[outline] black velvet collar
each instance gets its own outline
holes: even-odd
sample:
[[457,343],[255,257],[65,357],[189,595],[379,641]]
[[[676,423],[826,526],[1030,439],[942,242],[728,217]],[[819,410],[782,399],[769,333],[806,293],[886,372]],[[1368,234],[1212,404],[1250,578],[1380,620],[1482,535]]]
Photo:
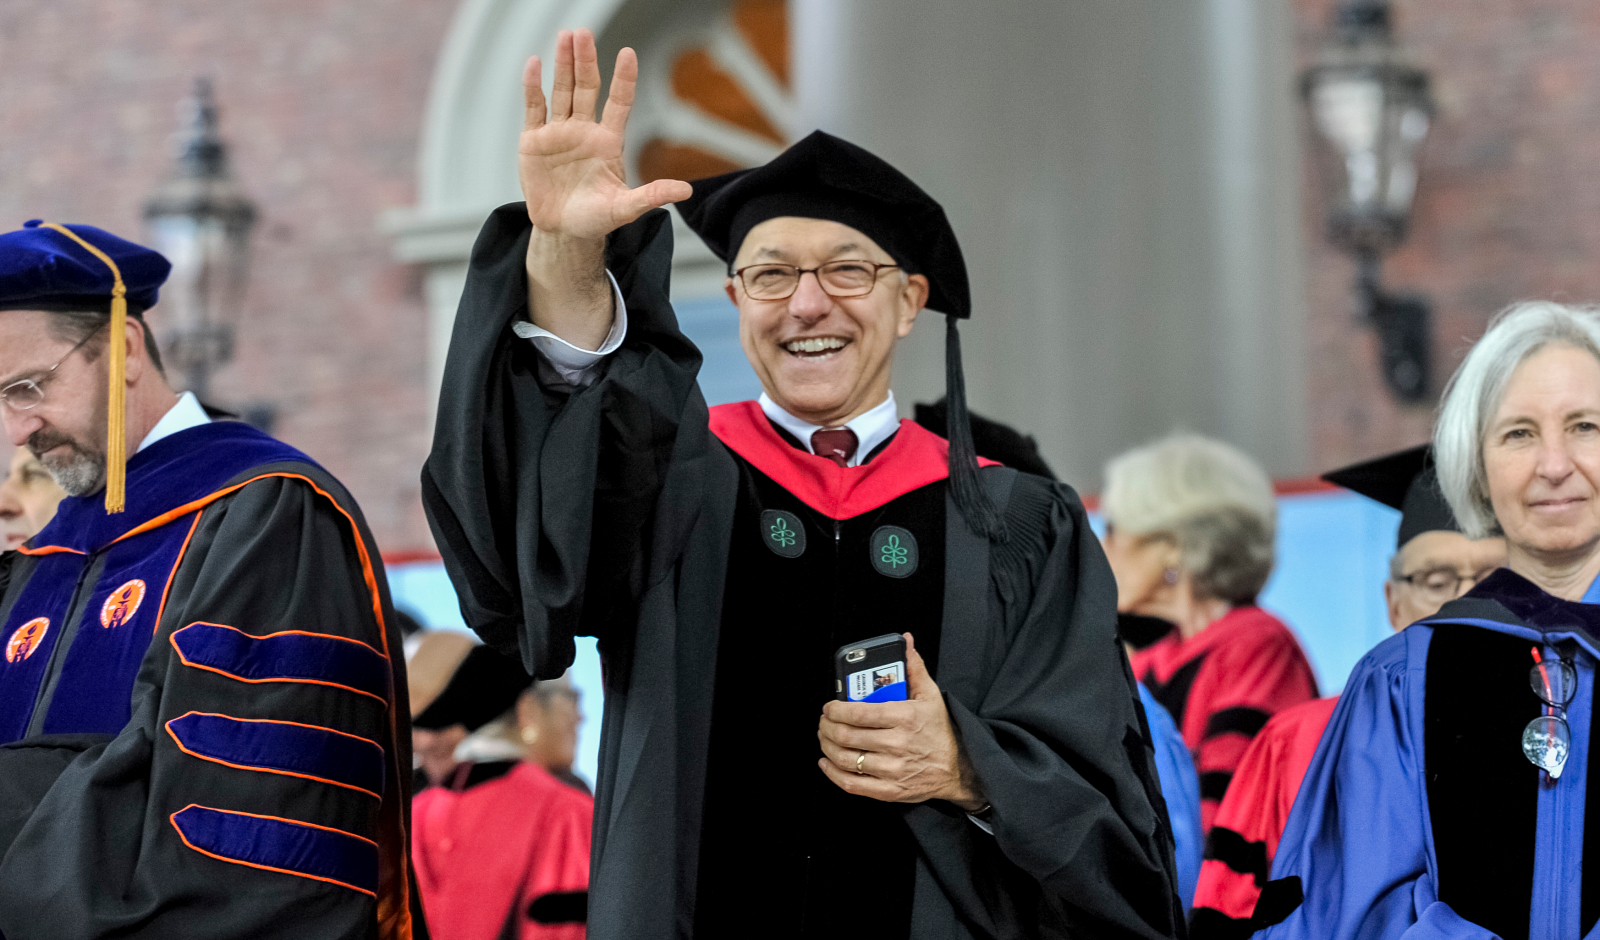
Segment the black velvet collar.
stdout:
[[1592,644],[1600,648],[1595,638],[1600,636],[1600,606],[1561,599],[1549,594],[1530,581],[1507,568],[1500,568],[1464,596],[1443,606],[1438,613],[1422,622],[1461,619],[1488,619],[1544,632],[1575,631],[1586,634]]

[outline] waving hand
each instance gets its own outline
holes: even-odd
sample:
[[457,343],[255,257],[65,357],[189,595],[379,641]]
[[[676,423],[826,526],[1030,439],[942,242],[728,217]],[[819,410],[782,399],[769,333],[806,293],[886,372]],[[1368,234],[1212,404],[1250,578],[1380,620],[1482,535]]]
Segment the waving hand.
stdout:
[[687,198],[693,192],[687,182],[661,179],[633,189],[627,186],[622,158],[626,124],[635,93],[639,65],[632,49],[624,48],[618,54],[603,117],[595,120],[601,81],[594,38],[588,30],[559,33],[553,87],[548,106],[541,85],[541,63],[537,55],[529,60],[524,70],[525,122],[519,141],[519,173],[531,223],[544,234],[573,239],[599,239],[651,209]]

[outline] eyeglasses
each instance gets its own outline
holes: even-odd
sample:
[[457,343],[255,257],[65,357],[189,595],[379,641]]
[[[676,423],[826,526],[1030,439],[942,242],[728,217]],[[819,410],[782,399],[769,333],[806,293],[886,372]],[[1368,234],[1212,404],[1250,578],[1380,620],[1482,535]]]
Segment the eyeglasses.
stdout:
[[70,349],[57,363],[46,370],[40,380],[25,379],[14,382],[0,389],[0,402],[15,410],[26,411],[38,407],[45,399],[43,384],[64,362],[96,336],[102,327],[97,327]]
[[1461,575],[1456,569],[1440,567],[1397,577],[1393,580],[1406,583],[1419,591],[1427,600],[1442,603],[1455,599],[1491,574],[1497,568],[1487,568],[1469,576]]
[[779,263],[763,263],[746,266],[733,272],[748,296],[755,300],[771,301],[787,299],[795,293],[804,274],[815,274],[822,290],[830,297],[842,299],[864,296],[872,292],[881,271],[901,267],[896,264],[882,264],[861,260],[838,260],[810,269]]
[[1529,672],[1530,687],[1543,704],[1545,713],[1533,719],[1525,726],[1522,736],[1522,750],[1529,761],[1546,772],[1552,782],[1558,779],[1571,750],[1571,731],[1564,714],[1566,707],[1576,697],[1577,675],[1572,665],[1559,658],[1551,660],[1542,658],[1538,647],[1532,647],[1532,654],[1535,664]]

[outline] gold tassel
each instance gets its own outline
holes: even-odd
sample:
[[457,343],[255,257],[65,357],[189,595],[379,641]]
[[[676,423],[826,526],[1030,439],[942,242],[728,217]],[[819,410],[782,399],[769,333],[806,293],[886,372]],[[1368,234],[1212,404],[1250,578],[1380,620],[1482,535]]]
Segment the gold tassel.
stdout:
[[105,509],[108,514],[122,513],[125,507],[126,419],[126,287],[118,267],[109,256],[64,226],[53,223],[41,223],[46,227],[62,233],[107,265],[114,277],[109,338],[109,379]]

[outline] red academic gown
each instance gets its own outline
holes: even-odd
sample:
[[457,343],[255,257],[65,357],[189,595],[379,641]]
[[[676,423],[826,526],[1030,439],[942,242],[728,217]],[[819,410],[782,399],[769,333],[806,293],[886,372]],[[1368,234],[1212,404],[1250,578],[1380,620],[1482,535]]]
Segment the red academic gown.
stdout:
[[[462,790],[434,786],[417,794],[413,803],[413,857],[426,918],[433,940],[493,940],[506,935],[525,940],[583,940],[584,924],[545,925],[528,918],[529,905],[546,896],[588,891],[593,799],[532,764],[519,763],[505,774]],[[516,934],[501,933],[513,916],[519,925]]]
[[1305,702],[1274,716],[1254,739],[1238,766],[1234,781],[1217,811],[1208,841],[1196,892],[1191,923],[1191,938],[1201,940],[1248,936],[1254,929],[1249,924],[1301,783],[1339,698],[1332,697]]
[[1318,696],[1313,671],[1295,637],[1281,621],[1257,607],[1237,607],[1187,641],[1176,632],[1132,657],[1132,670],[1173,717],[1193,755],[1200,778],[1202,829],[1209,833],[1219,805],[1250,742],[1274,714]]

